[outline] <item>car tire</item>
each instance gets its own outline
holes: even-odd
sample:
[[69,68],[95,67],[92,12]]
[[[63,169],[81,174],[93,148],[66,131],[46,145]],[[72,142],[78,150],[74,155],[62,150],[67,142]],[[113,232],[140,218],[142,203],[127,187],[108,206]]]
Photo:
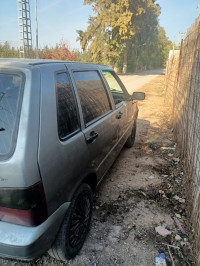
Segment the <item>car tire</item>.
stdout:
[[128,138],[124,146],[128,148],[130,148],[134,145],[136,133],[136,123],[135,121],[132,129],[131,134]]
[[48,252],[50,256],[51,256],[59,260],[66,261],[76,256],[82,247],[84,243],[90,228],[90,223],[92,214],[93,204],[93,194],[91,188],[88,184],[82,184],[75,193],[72,200],[69,208],[59,231],[54,243]]

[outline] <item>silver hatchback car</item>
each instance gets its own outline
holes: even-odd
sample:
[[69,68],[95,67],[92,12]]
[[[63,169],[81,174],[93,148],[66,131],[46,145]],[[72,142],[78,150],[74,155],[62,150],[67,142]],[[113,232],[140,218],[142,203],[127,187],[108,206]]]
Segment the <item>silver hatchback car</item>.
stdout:
[[93,194],[97,186],[113,163],[123,146],[132,147],[135,137],[138,109],[136,100],[141,100],[145,97],[144,93],[134,93],[130,96],[121,81],[111,68],[107,66],[73,62],[37,60],[28,60],[0,59],[0,256],[21,259],[32,259],[39,256],[48,250],[53,257],[62,260],[73,258],[80,250],[88,233],[92,214]]

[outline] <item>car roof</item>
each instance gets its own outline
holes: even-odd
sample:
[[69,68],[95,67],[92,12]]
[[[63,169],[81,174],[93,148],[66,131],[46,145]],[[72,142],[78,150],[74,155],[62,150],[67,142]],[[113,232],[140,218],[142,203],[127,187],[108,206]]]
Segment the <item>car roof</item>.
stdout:
[[28,59],[10,58],[0,58],[0,67],[11,67],[30,68],[34,66],[44,65],[44,64],[48,65],[53,64],[63,63],[67,65],[72,64],[80,67],[83,66],[87,67],[91,66],[93,69],[96,65],[96,67],[104,69],[106,68],[108,69],[112,69],[111,67],[104,65],[95,64],[89,63],[85,63],[74,61],[55,60],[39,59]]

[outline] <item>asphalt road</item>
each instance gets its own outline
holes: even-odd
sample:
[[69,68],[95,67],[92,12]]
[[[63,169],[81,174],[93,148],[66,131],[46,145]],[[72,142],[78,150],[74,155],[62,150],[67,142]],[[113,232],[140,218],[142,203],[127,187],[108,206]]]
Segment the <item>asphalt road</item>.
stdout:
[[138,73],[137,73],[130,75],[119,75],[120,78],[126,87],[129,93],[131,94],[135,91],[138,91],[141,87],[155,78],[159,75],[164,74],[165,70],[166,69],[159,69],[155,70],[151,70]]

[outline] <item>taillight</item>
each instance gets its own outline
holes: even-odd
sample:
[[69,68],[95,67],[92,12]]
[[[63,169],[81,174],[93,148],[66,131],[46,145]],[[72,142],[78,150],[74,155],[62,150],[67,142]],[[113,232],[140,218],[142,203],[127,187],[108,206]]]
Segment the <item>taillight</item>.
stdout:
[[0,188],[0,220],[12,223],[28,226],[36,226],[43,222],[47,217],[47,209],[44,191],[43,186],[41,182],[27,188]]

